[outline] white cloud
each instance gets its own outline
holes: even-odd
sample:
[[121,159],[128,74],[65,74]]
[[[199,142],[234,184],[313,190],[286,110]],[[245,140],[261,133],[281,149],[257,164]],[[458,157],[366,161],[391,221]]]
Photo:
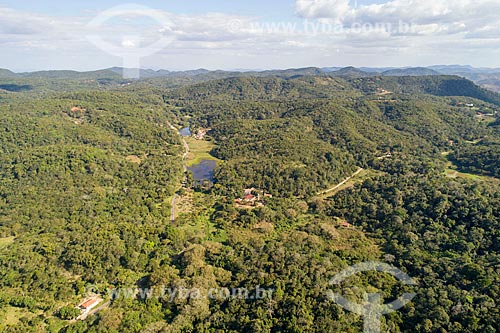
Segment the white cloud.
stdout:
[[480,30],[487,26],[493,25],[498,27],[498,14],[500,10],[500,1],[494,0],[394,0],[379,4],[364,5],[355,8],[350,0],[296,0],[296,9],[298,14],[304,17],[312,19],[330,19],[335,22],[340,22],[348,26],[357,23],[387,23],[396,24],[400,22],[411,24],[418,29],[429,31],[433,29],[437,33],[448,33],[452,34]]
[[50,29],[50,25],[44,22],[43,18],[39,16],[34,15],[30,17],[26,17],[23,13],[6,8],[0,8],[0,35],[29,35],[36,34],[40,28]]
[[[109,43],[131,49],[139,45],[148,45],[166,35],[175,37],[173,42],[159,54],[147,58],[143,66],[148,67],[173,69],[206,67],[211,68],[252,68],[287,67],[313,65],[322,66],[353,65],[388,66],[439,63],[447,59],[457,59],[462,55],[462,63],[473,63],[477,58],[469,50],[480,50],[487,55],[499,51],[500,25],[496,17],[500,9],[500,0],[457,0],[453,1],[435,0],[395,0],[380,4],[360,6],[355,8],[352,1],[346,0],[295,0],[297,14],[308,21],[303,22],[295,17],[283,22],[262,22],[259,18],[225,13],[214,13],[183,15],[161,12],[172,22],[168,28],[152,22],[136,21],[130,18],[113,22],[108,22],[97,28],[88,27],[93,14],[87,12],[85,16],[54,16],[23,12],[0,7],[0,67],[27,67],[92,69],[120,65],[120,59],[107,54],[89,43],[85,36],[96,33]],[[480,65],[491,66],[497,61],[490,55],[491,61]]]
[[296,9],[298,14],[304,17],[309,18],[331,18],[337,21],[342,21],[349,11],[352,11],[350,0],[296,0]]

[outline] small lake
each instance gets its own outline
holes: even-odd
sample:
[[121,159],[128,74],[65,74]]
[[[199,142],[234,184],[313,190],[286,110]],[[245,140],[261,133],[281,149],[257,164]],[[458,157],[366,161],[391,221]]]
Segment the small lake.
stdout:
[[209,180],[210,182],[214,182],[214,175],[215,169],[217,164],[216,161],[210,160],[202,160],[201,163],[192,166],[188,168],[193,174],[194,180],[197,182],[201,182],[205,180]]
[[192,134],[190,130],[190,127],[186,127],[186,128],[181,129],[179,133],[181,136],[186,137],[190,137]]

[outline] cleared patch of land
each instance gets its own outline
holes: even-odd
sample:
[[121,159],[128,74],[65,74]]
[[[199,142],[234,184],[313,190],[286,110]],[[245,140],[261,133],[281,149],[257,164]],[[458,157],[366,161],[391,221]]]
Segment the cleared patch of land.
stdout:
[[376,175],[380,173],[374,170],[368,170],[360,168],[353,175],[334,187],[322,192],[318,193],[319,198],[326,198],[331,197],[344,190],[352,187],[356,185],[361,183],[367,179]]
[[24,309],[15,307],[7,306],[0,312],[0,330],[2,330],[6,327],[10,325],[11,326],[16,326],[19,322],[21,318],[32,318],[36,315]]
[[204,160],[211,160],[220,161],[220,160],[211,155],[210,151],[214,148],[215,144],[211,142],[202,140],[197,140],[192,137],[187,137],[185,139],[189,147],[189,152],[186,157],[186,165],[189,167],[200,163]]
[[4,238],[0,238],[0,249],[8,246],[14,242],[15,238],[16,237],[6,237]]
[[457,166],[453,164],[450,160],[447,164],[445,171],[445,175],[450,178],[459,178],[471,180],[476,181],[481,181],[493,183],[498,184],[500,184],[500,179],[493,177],[486,176],[468,173],[461,172],[457,170]]
[[219,228],[209,219],[216,210],[212,208],[206,208],[215,203],[215,198],[202,193],[193,191],[186,195],[184,195],[179,203],[180,207],[179,213],[175,220],[175,224],[174,224],[179,232],[179,237],[187,239],[200,239],[221,242],[227,241],[227,235],[225,230]]
[[126,159],[128,162],[137,164],[141,164],[142,161],[141,160],[138,156],[134,155],[130,155],[126,157]]
[[183,195],[179,195],[175,201],[175,210],[174,220],[181,214],[193,211],[194,194],[192,190],[187,190]]
[[365,170],[363,168],[359,168],[354,174],[335,186],[319,193],[317,194],[320,195],[327,195],[333,192],[334,192],[346,184],[351,180]]
[[464,142],[471,144],[476,145],[483,141],[485,139],[483,138],[479,138],[481,139],[477,139],[472,141],[467,141],[467,140]]
[[445,171],[446,176],[450,178],[458,178],[467,179],[471,180],[478,181],[490,182],[500,184],[500,179],[495,178],[493,177],[485,176],[474,174],[460,172],[456,170],[450,168],[446,168]]
[[478,121],[487,123],[487,124],[495,122],[498,119],[493,115],[478,115],[477,117]]

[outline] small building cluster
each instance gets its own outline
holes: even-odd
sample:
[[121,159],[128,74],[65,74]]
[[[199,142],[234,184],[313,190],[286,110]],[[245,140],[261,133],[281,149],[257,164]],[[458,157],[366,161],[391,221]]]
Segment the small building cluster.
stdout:
[[242,206],[261,206],[265,205],[265,200],[269,198],[272,198],[272,195],[264,192],[265,191],[258,190],[254,188],[249,188],[251,189],[246,189],[245,188],[243,197],[235,200],[235,203]]
[[467,107],[471,108],[475,107],[475,104],[471,103],[458,102],[458,103],[456,102],[451,105],[462,107]]
[[207,133],[212,129],[206,129],[202,128],[198,130],[195,136],[195,139],[198,140],[204,140]]
[[353,229],[354,227],[354,226],[346,221],[342,221],[344,220],[340,221],[340,227],[341,227],[349,229]]
[[381,88],[377,88],[376,93],[378,95],[387,95],[392,94],[392,92]]
[[81,313],[81,314],[77,319],[81,320],[85,320],[86,318],[89,314],[99,303],[103,301],[100,297],[96,296],[95,296],[88,298],[83,301],[78,305],[78,309],[80,309]]
[[376,159],[381,160],[382,160],[390,158],[394,157],[392,156],[394,155],[390,152],[385,153],[387,154],[381,156]]
[[476,115],[476,117],[480,119],[484,119],[489,117],[493,117],[497,114],[495,113],[489,113],[477,112]]
[[87,110],[81,107],[75,106],[74,105],[71,109],[71,112],[76,113],[85,113],[86,111]]

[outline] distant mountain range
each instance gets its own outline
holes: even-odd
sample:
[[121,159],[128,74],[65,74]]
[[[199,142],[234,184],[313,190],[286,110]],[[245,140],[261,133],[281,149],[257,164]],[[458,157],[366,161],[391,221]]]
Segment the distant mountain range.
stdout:
[[381,75],[388,76],[432,76],[439,75],[443,74],[432,69],[419,67],[417,68],[400,69],[396,69],[385,71]]
[[[260,71],[238,70],[231,71],[198,69],[186,71],[178,71],[143,69],[138,70],[142,80],[171,79],[177,83],[186,81],[193,82],[234,77],[267,77],[272,76],[284,78],[293,78],[303,76],[320,75],[325,74],[339,77],[360,78],[376,76],[398,77],[411,76],[423,76],[456,75],[466,78],[485,88],[500,93],[500,68],[475,68],[471,66],[451,65],[436,65],[438,66],[397,68],[396,67],[380,68],[363,67],[359,68],[351,67],[332,67],[318,68],[314,67],[280,70],[268,70]],[[6,69],[0,69],[0,78],[3,83],[12,83],[5,80],[8,79],[59,79],[92,80],[96,81],[100,84],[124,83],[123,74],[128,70],[120,67],[115,67],[107,69],[85,72],[62,70],[44,71],[21,73],[15,73]]]

